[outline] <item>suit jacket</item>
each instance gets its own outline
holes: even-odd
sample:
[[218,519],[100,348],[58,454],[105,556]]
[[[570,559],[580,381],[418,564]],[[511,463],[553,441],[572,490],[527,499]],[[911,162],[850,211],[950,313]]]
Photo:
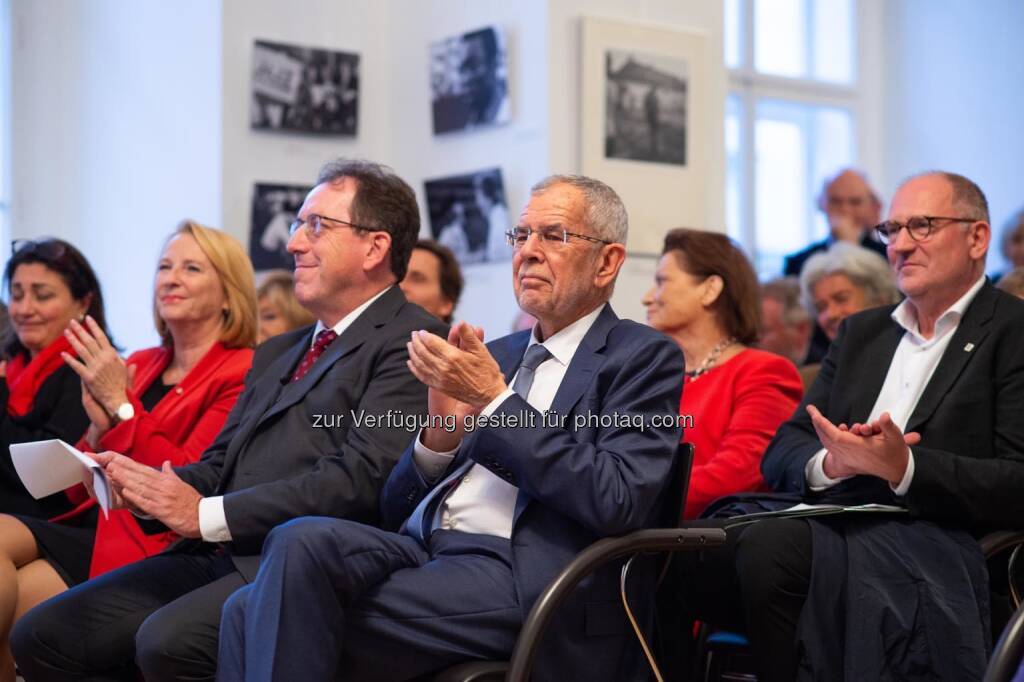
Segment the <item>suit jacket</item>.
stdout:
[[[971,302],[906,426],[905,432],[920,432],[921,444],[912,447],[916,471],[904,501],[912,516],[967,527],[977,533],[990,528],[1024,528],[1024,398],[1024,343],[1020,343],[1024,322],[1024,302],[986,283]],[[893,306],[860,312],[844,321],[817,378],[791,419],[781,427],[762,459],[762,473],[773,489],[806,494],[805,464],[821,446],[804,407],[812,403],[835,424],[864,422],[871,412],[904,331],[890,316]],[[896,502],[888,483],[874,477],[856,476],[824,492],[824,498],[860,502]]]
[[[177,467],[196,461],[222,428],[229,412],[242,392],[244,378],[252,363],[253,351],[248,348],[230,349],[217,342],[181,381],[148,412],[138,400],[154,381],[158,381],[173,357],[173,350],[168,347],[157,347],[135,352],[126,362],[137,367],[135,381],[128,396],[136,411],[135,418],[117,424],[100,438],[97,449],[119,452],[147,465],[158,467],[168,460]],[[91,577],[159,552],[178,537],[170,532],[146,534],[129,510],[112,511],[107,519],[99,517],[90,570]],[[79,449],[90,450],[88,443],[79,442]]]
[[0,513],[14,513],[49,518],[66,512],[75,506],[62,491],[36,501],[25,489],[13,466],[9,450],[10,444],[58,438],[73,444],[83,435],[90,422],[82,405],[80,379],[71,367],[64,365],[55,370],[41,385],[35,396],[31,411],[20,417],[11,416],[6,409],[9,393],[6,381],[0,379]]
[[[835,242],[831,237],[813,243],[804,249],[784,257],[783,276],[799,276],[802,269],[807,260],[813,255],[826,250]],[[872,237],[872,230],[866,230],[858,245],[877,253],[886,259],[886,246]]]
[[[407,301],[398,286],[392,286],[357,318],[324,352],[300,381],[290,382],[293,371],[311,345],[313,326],[272,338],[257,348],[245,387],[217,438],[197,463],[176,469],[179,476],[205,496],[223,495],[226,520],[233,539],[227,546],[239,571],[250,581],[255,575],[263,540],[273,527],[295,517],[313,515],[339,517],[370,523],[378,522],[378,493],[398,456],[413,437],[405,428],[356,423],[350,411],[377,416],[393,410],[406,415],[426,413],[426,387],[408,371],[406,344],[414,330],[425,329],[445,337],[448,327],[419,307]],[[198,543],[194,541],[177,546],[180,551],[194,548]]]
[[[534,413],[536,426],[528,428],[483,427],[466,436],[452,467],[458,467],[468,457],[519,488],[511,536],[515,584],[524,618],[543,589],[578,552],[602,537],[620,535],[654,523],[682,431],[676,425],[685,362],[678,347],[665,336],[635,322],[619,320],[607,305],[580,343],[548,412],[567,416],[565,427],[541,423],[541,415],[517,394],[510,397],[495,411],[494,416]],[[583,582],[559,614],[539,655],[536,679],[632,680],[641,674],[639,649],[628,630],[618,598],[618,567],[601,571]],[[385,485],[381,500],[385,527],[397,529],[430,489],[413,462],[411,443]],[[489,343],[489,349],[509,381],[524,356],[531,332],[524,331]],[[586,421],[591,416],[643,417],[645,425],[598,425],[590,421],[575,428],[577,417]],[[652,425],[652,415],[667,419],[667,426]]]

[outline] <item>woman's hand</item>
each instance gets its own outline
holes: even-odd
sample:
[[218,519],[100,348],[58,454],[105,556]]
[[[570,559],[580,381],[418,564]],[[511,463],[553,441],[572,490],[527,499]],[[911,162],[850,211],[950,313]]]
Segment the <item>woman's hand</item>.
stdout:
[[112,427],[112,421],[108,412],[97,402],[88,389],[83,380],[82,387],[82,403],[87,415],[91,422],[84,437],[92,449],[96,449],[99,439]]
[[76,358],[67,353],[62,353],[63,360],[81,377],[85,389],[109,415],[116,413],[118,407],[127,401],[127,390],[129,386],[128,370],[124,361],[117,353],[103,331],[91,316],[86,316],[86,327],[73,319],[65,332],[65,336],[77,354]]
[[0,378],[6,378],[6,361],[0,361]]

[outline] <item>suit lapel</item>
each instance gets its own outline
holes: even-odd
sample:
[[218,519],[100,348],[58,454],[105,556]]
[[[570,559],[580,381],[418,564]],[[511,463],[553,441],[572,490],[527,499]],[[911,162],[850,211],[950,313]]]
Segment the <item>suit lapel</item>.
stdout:
[[849,417],[850,422],[862,422],[866,421],[882,388],[893,357],[905,331],[900,325],[890,318],[886,318],[887,325],[868,346],[861,356],[866,361],[858,373],[858,390],[855,394]]
[[905,431],[915,431],[930,418],[941,401],[951,390],[971,359],[975,355],[989,333],[987,326],[993,315],[997,298],[991,284],[986,283],[978,293],[965,313],[931,378],[908,421]]

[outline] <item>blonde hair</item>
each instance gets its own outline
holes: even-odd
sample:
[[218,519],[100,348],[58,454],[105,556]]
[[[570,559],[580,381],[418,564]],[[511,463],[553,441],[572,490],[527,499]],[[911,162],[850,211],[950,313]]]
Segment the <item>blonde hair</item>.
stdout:
[[[257,339],[257,317],[253,267],[241,244],[234,238],[220,230],[204,226],[186,218],[166,240],[165,245],[178,235],[187,234],[194,238],[202,252],[207,256],[218,276],[225,295],[227,308],[224,312],[220,340],[228,348],[254,347]],[[164,344],[171,345],[171,336],[167,324],[159,315],[154,295],[153,311],[156,328]]]
[[294,278],[292,272],[282,269],[267,272],[257,290],[256,298],[257,303],[264,299],[278,311],[286,321],[289,331],[311,324],[315,321],[313,315],[300,305],[294,294]]

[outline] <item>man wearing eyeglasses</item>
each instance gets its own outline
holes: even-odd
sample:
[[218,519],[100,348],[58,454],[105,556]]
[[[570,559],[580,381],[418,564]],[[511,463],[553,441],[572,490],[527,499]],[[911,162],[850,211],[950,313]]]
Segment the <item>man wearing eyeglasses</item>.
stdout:
[[[704,587],[716,594],[742,594],[742,605],[732,607],[750,636],[762,680],[820,679],[908,679],[981,680],[988,647],[988,595],[985,565],[975,538],[990,529],[1024,527],[1024,302],[995,289],[983,275],[991,235],[987,202],[976,184],[956,174],[936,172],[912,177],[897,189],[886,221],[876,227],[905,300],[898,305],[863,311],[845,319],[816,380],[793,417],[781,427],[762,459],[762,474],[773,489],[816,503],[892,505],[902,511],[882,515],[849,514],[815,520],[774,519],[731,530],[728,550],[692,569],[686,577],[722,576]],[[696,614],[728,621],[728,606],[703,606],[700,595],[687,595]]]
[[233,591],[255,578],[264,539],[273,527],[297,516],[321,515],[379,523],[378,495],[390,469],[413,436],[401,419],[420,418],[426,413],[426,387],[409,371],[406,344],[414,329],[444,334],[448,328],[420,307],[407,302],[397,283],[403,278],[419,231],[418,207],[412,189],[388,169],[369,162],[343,160],[326,165],[292,225],[288,249],[295,259],[295,296],[318,320],[315,326],[275,337],[258,348],[244,389],[219,436],[196,465],[154,470],[112,452],[97,455],[112,483],[117,503],[158,520],[184,539],[166,552],[94,579],[40,606],[11,637],[20,670],[27,680],[134,679],[136,662],[147,680],[212,679],[216,667],[217,634],[223,602]]
[[[258,580],[228,600],[221,635],[218,680],[409,680],[470,659],[508,659],[523,620],[544,587],[581,550],[598,539],[631,531],[650,523],[657,512],[680,436],[676,421],[684,365],[676,344],[645,326],[618,319],[607,304],[625,255],[626,212],[617,195],[602,182],[579,176],[553,176],[536,185],[516,227],[509,232],[514,289],[520,306],[539,320],[535,328],[483,345],[481,331],[461,322],[445,338],[419,331],[410,338],[410,367],[428,386],[431,418],[455,417],[451,426],[428,424],[406,451],[385,486],[381,499],[386,531],[338,519],[301,519],[278,528],[268,537]],[[633,680],[645,676],[618,601],[617,567],[599,572],[580,586],[552,626],[533,673],[537,680]],[[627,416],[644,420],[641,427],[612,422]]]

